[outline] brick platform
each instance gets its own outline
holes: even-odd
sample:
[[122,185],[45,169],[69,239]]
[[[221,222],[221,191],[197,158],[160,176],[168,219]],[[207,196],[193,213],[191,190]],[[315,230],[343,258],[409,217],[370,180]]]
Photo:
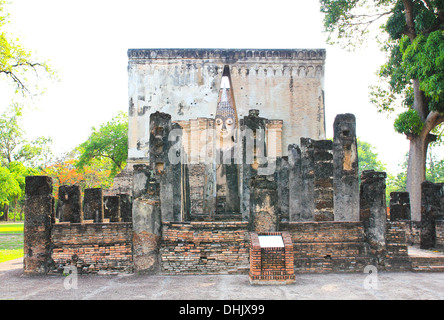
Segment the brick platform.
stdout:
[[[287,232],[268,232],[264,233],[250,233],[250,268],[249,279],[251,284],[273,285],[278,284],[290,284],[295,282],[294,268],[293,245],[290,234]],[[282,236],[283,243],[283,247],[265,247],[261,246],[259,236],[273,236]]]

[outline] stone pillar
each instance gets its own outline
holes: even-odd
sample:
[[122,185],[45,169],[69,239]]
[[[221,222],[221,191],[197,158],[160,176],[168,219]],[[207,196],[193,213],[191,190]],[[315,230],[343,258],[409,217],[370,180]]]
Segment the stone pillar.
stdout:
[[103,197],[104,205],[104,217],[108,219],[109,219],[110,222],[120,222],[122,221],[121,216],[121,211],[120,197],[118,196],[105,196]]
[[267,156],[270,161],[282,156],[282,134],[283,120],[266,120],[266,130],[267,152]]
[[259,175],[251,179],[250,183],[251,189],[251,194],[250,203],[251,207],[250,222],[250,227],[253,232],[271,232],[278,231],[279,222],[277,208],[276,210],[277,202],[277,186],[272,176],[265,176]]
[[172,145],[169,140],[169,135],[172,129],[171,118],[170,114],[159,112],[158,111],[150,115],[150,127],[149,154],[150,167],[153,169],[154,177],[159,181],[161,190],[160,197],[162,208],[163,221],[174,221],[173,194],[173,169],[169,160],[168,155],[169,150]]
[[124,222],[132,222],[132,205],[131,196],[128,194],[117,194],[120,198],[120,209],[121,221]]
[[159,183],[155,179],[150,179],[147,189],[146,197],[135,199],[133,203],[133,257],[135,272],[140,273],[153,273],[158,272],[160,268],[159,253],[159,245],[161,237],[161,228],[162,222],[161,218],[160,187]]
[[409,197],[409,192],[390,192],[390,221],[411,220],[410,202]]
[[363,171],[361,175],[360,198],[360,221],[363,221],[364,229],[367,241],[376,256],[382,258],[386,248],[386,228],[387,220],[386,199],[385,195],[386,187],[385,181],[386,177],[386,172],[376,172],[372,170]]
[[318,140],[313,141],[314,145],[314,204],[314,221],[334,221],[334,209],[333,198],[334,194],[333,189],[333,164],[332,141],[328,140]]
[[289,221],[300,221],[301,209],[301,151],[299,147],[295,144],[288,145],[289,180],[288,182],[289,196]]
[[279,219],[281,221],[289,221],[289,169],[288,156],[283,156],[276,159],[277,164],[277,168],[275,176],[276,176],[278,204],[277,204]]
[[58,191],[58,196],[57,215],[59,218],[59,222],[83,223],[83,212],[81,204],[81,191],[79,185],[61,185]]
[[170,141],[171,146],[172,145],[170,150],[175,158],[171,164],[172,186],[172,201],[173,221],[181,221],[183,217],[182,216],[182,173],[183,147],[181,143],[182,135],[181,136],[182,130],[178,123],[172,123],[172,129],[176,135],[176,141]]
[[29,176],[25,178],[25,210],[24,233],[24,270],[25,274],[45,274],[53,267],[53,262],[51,256],[51,224],[54,211],[53,204],[54,206],[52,191],[53,193],[52,178],[45,176]]
[[354,114],[340,114],[335,117],[334,126],[333,153],[334,175],[334,219],[337,221],[359,221],[359,194],[358,159],[356,132],[356,120]]
[[315,202],[314,193],[314,181],[315,177],[314,162],[314,140],[307,138],[301,138],[301,210],[300,221],[313,221],[314,219]]
[[443,192],[443,183],[438,183],[436,184],[428,181],[424,181],[421,185],[421,217],[420,240],[420,245],[421,249],[427,249],[435,247],[436,243],[436,228],[435,221],[436,217],[440,214],[441,200]]
[[103,196],[103,188],[89,188],[84,190],[84,202],[83,206],[84,216],[84,220],[94,220],[94,223],[102,223],[104,220]]
[[152,176],[150,167],[144,164],[137,164],[139,165],[134,165],[133,170],[133,181],[132,179],[133,184],[132,188],[133,192],[133,199],[135,199],[144,196],[148,187],[148,183],[151,176]]
[[240,124],[242,135],[242,153],[243,157],[242,164],[242,172],[241,193],[242,191],[241,205],[242,219],[247,222],[250,218],[250,199],[251,195],[250,184],[250,180],[257,175],[257,170],[260,162],[265,160],[261,157],[265,156],[265,152],[266,148],[265,143],[265,137],[266,119],[259,116],[259,110],[255,109],[250,109],[248,116],[244,116],[244,118],[240,120]]

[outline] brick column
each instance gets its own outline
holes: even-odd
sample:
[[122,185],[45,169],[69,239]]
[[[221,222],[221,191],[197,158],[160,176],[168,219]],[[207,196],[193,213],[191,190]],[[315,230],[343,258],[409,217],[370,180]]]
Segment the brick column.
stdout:
[[268,232],[277,231],[279,222],[277,208],[276,210],[277,202],[277,189],[276,182],[272,181],[270,177],[259,175],[251,179],[250,184],[252,191],[250,201],[251,208],[250,221],[250,229],[256,232]]
[[60,222],[82,223],[84,218],[81,203],[81,191],[79,185],[64,185],[59,187],[58,194],[58,198],[57,213]]
[[424,181],[421,185],[421,217],[420,240],[420,247],[423,249],[427,249],[435,247],[436,243],[436,229],[435,220],[440,213],[441,205],[441,199],[443,192],[443,183],[438,183],[436,184],[428,181]]
[[360,199],[360,220],[363,221],[366,238],[374,254],[381,257],[386,248],[386,226],[387,220],[386,199],[385,195],[386,187],[385,181],[386,177],[386,172],[376,172],[372,170],[363,171],[361,176]]
[[84,220],[92,220],[96,223],[102,223],[104,220],[103,194],[103,188],[88,188],[90,189],[85,189],[84,194],[84,202],[83,206],[84,216]]
[[250,233],[250,271],[249,273],[250,279],[253,279],[261,276],[261,249],[259,241],[258,234],[254,232]]
[[294,247],[290,232],[285,231],[281,233],[283,239],[285,251],[285,272],[288,277],[289,275],[291,279],[294,279]]
[[334,123],[333,156],[334,172],[334,221],[359,221],[359,190],[358,167],[358,158],[356,132],[356,120],[354,114],[341,114],[336,116]]
[[52,181],[50,177],[44,176],[29,176],[25,178],[26,185],[25,188],[25,210],[24,233],[24,272],[27,274],[46,274],[51,268],[53,264],[51,257],[51,224],[54,214],[54,198],[52,194],[53,190]]

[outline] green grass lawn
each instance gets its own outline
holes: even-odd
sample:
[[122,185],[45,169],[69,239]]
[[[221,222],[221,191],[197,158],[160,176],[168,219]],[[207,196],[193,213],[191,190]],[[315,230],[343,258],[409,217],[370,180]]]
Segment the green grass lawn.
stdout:
[[23,229],[24,223],[0,223],[0,263],[18,258],[23,257]]

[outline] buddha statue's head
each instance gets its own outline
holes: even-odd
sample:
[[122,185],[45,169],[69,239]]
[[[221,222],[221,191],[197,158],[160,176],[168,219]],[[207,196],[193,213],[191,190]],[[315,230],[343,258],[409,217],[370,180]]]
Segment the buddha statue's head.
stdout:
[[229,70],[228,66],[225,66],[222,78],[218,102],[215,119],[215,125],[216,135],[219,141],[221,147],[231,147],[235,140],[235,135],[237,126],[236,113],[236,109],[233,95],[231,91],[231,86],[230,79]]

